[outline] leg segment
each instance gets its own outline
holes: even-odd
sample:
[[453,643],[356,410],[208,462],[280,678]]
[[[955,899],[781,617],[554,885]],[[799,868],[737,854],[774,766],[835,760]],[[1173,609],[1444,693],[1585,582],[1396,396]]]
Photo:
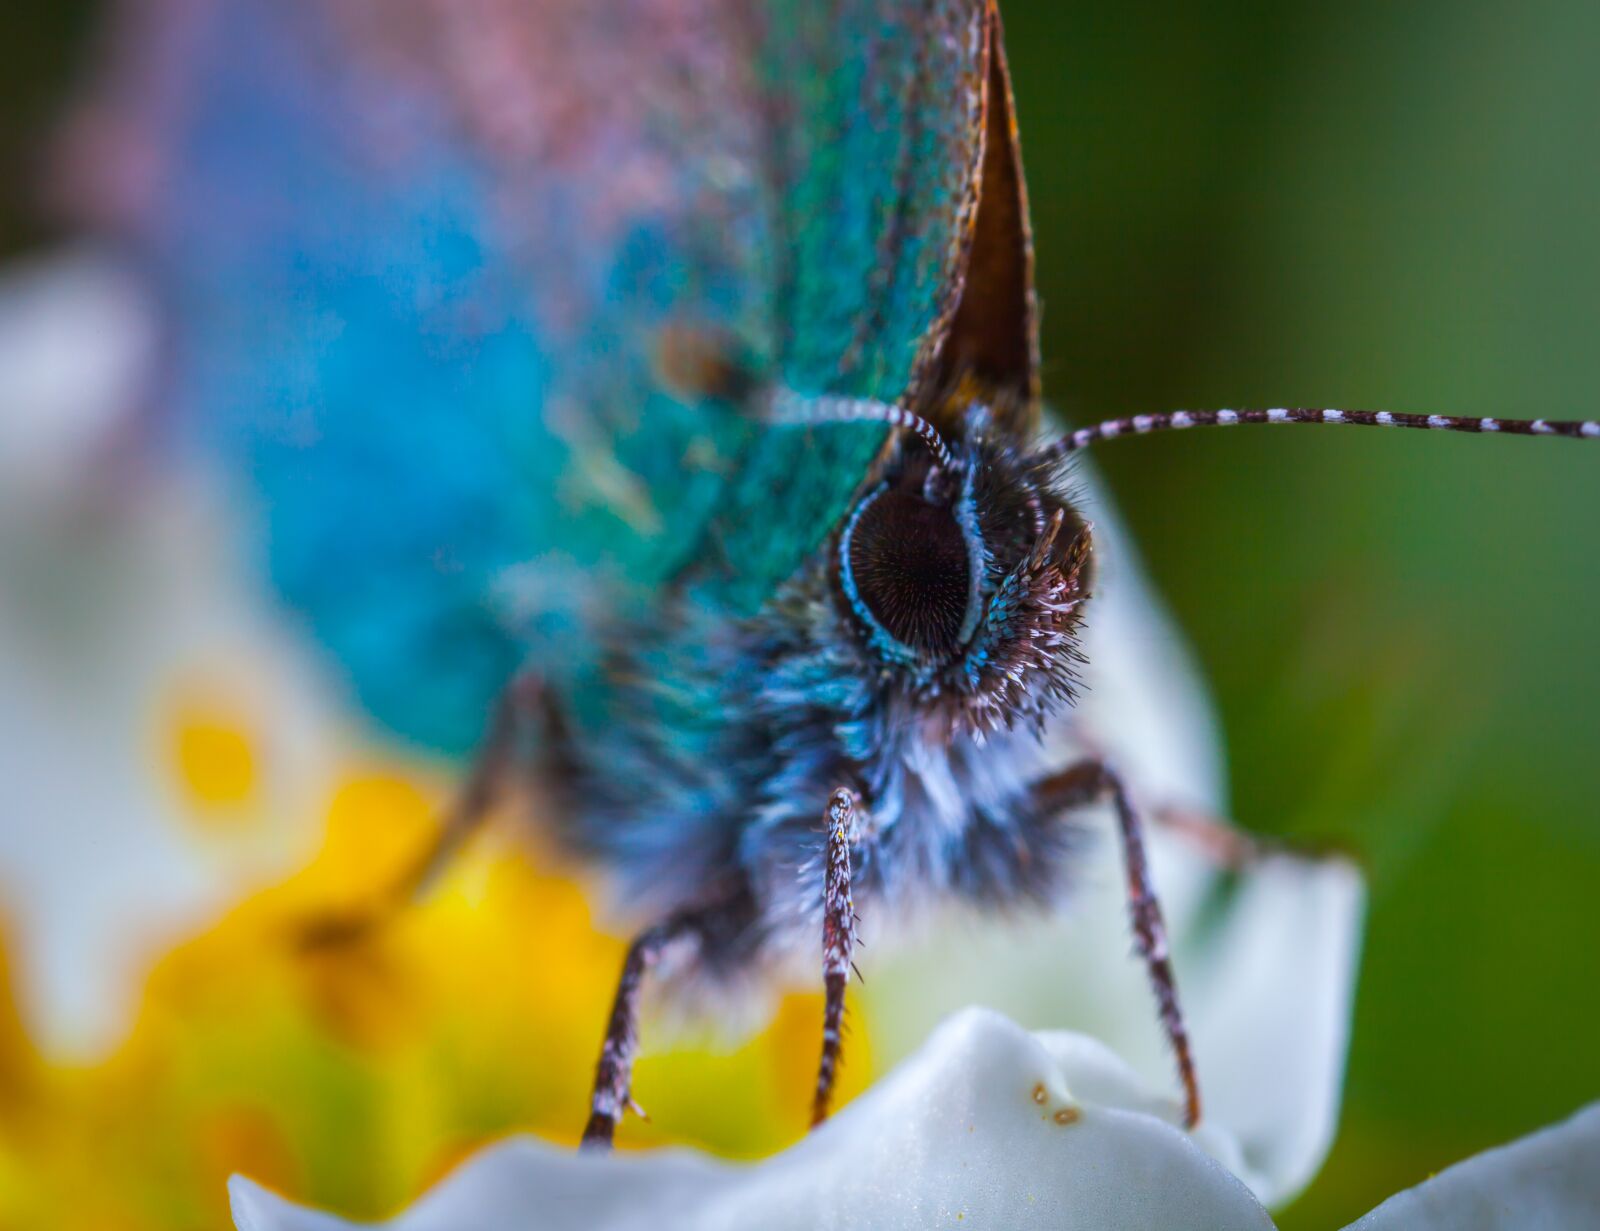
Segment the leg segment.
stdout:
[[857,799],[853,792],[840,787],[830,798],[825,815],[827,843],[823,930],[823,964],[825,999],[822,1049],[812,1109],[813,1128],[828,1117],[838,1067],[846,986],[850,972],[855,938],[855,920],[851,889],[851,848],[856,836]]
[[609,1149],[622,1114],[631,1104],[631,1076],[638,1043],[638,1002],[644,975],[657,964],[663,951],[676,940],[698,934],[699,927],[694,917],[677,916],[642,932],[632,943],[625,958],[596,1071],[590,1114],[582,1138],[582,1147]]
[[1207,813],[1191,809],[1166,808],[1153,811],[1151,818],[1155,824],[1187,842],[1218,868],[1233,871],[1242,870],[1262,859],[1270,848],[1265,842]]
[[1218,868],[1231,871],[1242,871],[1267,858],[1281,856],[1315,859],[1350,853],[1342,850],[1336,843],[1297,838],[1288,838],[1253,834],[1209,813],[1196,809],[1170,807],[1151,812],[1151,819],[1156,825],[1191,845]]
[[1184,1126],[1192,1128],[1200,1119],[1200,1096],[1188,1035],[1179,1005],[1160,905],[1150,879],[1143,838],[1143,828],[1120,776],[1102,760],[1088,760],[1072,766],[1037,785],[1036,791],[1049,806],[1066,809],[1109,797],[1116,813],[1125,862],[1127,895],[1136,946],[1146,965],[1162,1025],[1172,1048],[1185,1097]]
[[354,910],[332,912],[307,920],[300,930],[301,942],[312,948],[352,942],[380,928],[426,890],[492,810],[514,762],[520,737],[540,711],[544,693],[539,683],[531,677],[519,677],[500,694],[487,737],[435,835],[392,882],[384,887],[370,902]]

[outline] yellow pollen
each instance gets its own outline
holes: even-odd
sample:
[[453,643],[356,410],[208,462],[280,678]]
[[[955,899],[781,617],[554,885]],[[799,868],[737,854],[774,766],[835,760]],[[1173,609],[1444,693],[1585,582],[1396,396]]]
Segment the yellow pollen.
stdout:
[[212,814],[240,807],[251,801],[257,782],[255,751],[248,730],[238,715],[218,706],[192,702],[180,702],[171,722],[169,740],[170,755],[178,779],[188,799],[198,812]]

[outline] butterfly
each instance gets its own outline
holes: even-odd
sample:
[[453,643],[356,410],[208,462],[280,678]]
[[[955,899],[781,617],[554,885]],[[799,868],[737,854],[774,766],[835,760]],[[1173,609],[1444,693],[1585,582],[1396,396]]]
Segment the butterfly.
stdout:
[[552,800],[549,835],[564,856],[604,871],[630,916],[649,920],[628,948],[597,1068],[585,1142],[606,1145],[629,1104],[641,989],[650,973],[731,985],[796,949],[818,955],[826,994],[813,1120],[831,1105],[859,911],[890,913],[928,899],[1043,910],[1061,897],[1083,807],[1110,803],[1123,849],[1132,931],[1174,1059],[1187,1124],[1200,1119],[1200,1092],[1132,789],[1104,758],[1053,758],[1075,719],[1082,622],[1094,617],[1094,532],[1076,500],[1069,460],[1097,440],[1198,426],[1290,421],[1595,438],[1600,424],[1295,408],[1139,414],[1053,435],[1042,408],[1030,224],[1000,19],[994,0],[697,0],[474,0],[218,0],[194,7],[128,0],[119,50],[78,127],[85,200],[138,257],[168,312],[171,357],[159,398],[171,437],[234,474],[255,505],[261,566],[373,720],[396,738],[470,765],[454,810],[396,897],[424,884],[513,778],[536,777]]

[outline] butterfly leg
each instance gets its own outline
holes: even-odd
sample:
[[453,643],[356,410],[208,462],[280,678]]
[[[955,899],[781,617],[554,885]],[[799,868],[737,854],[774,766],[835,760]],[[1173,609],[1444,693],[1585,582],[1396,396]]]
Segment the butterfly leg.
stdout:
[[500,695],[486,740],[436,833],[396,877],[365,904],[353,910],[329,912],[304,922],[300,930],[301,942],[312,948],[350,943],[377,931],[427,889],[493,809],[514,761],[520,738],[542,710],[544,690],[535,677],[525,676],[515,679]]
[[858,837],[858,800],[853,791],[841,787],[832,793],[824,817],[827,844],[823,928],[823,965],[825,996],[822,1048],[812,1109],[813,1128],[828,1117],[839,1062],[846,987],[852,964],[856,922],[851,892],[851,849]]
[[1260,860],[1272,847],[1267,843],[1206,812],[1187,808],[1161,808],[1151,813],[1154,824],[1188,844],[1216,867],[1237,872]]
[[679,914],[640,933],[632,942],[625,957],[596,1070],[590,1113],[582,1138],[582,1147],[610,1149],[618,1122],[631,1104],[631,1085],[633,1066],[638,1046],[638,1004],[644,977],[659,961],[664,951],[677,941],[700,936],[703,924],[700,915]]
[[1185,842],[1218,868],[1230,871],[1240,871],[1271,857],[1325,858],[1341,853],[1338,844],[1300,838],[1290,838],[1253,834],[1203,810],[1181,807],[1170,807],[1153,811],[1150,818],[1157,826]]
[[1126,889],[1136,946],[1145,963],[1163,1028],[1173,1051],[1184,1096],[1184,1125],[1192,1129],[1200,1119],[1200,1096],[1188,1033],[1180,1008],[1161,908],[1151,880],[1145,850],[1143,825],[1120,776],[1106,762],[1097,759],[1080,762],[1036,785],[1037,798],[1049,808],[1064,810],[1107,799],[1113,804],[1124,856]]

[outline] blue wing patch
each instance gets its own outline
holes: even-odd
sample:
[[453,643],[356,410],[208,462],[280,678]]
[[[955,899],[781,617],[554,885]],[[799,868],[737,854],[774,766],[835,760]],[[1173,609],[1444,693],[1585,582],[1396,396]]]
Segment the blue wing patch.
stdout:
[[658,587],[690,574],[730,615],[753,611],[831,529],[882,443],[881,428],[760,428],[737,408],[671,391],[658,370],[661,331],[684,323],[733,337],[765,381],[893,399],[914,388],[955,305],[955,282],[975,216],[986,17],[983,3],[745,3],[741,0],[459,4],[436,0],[322,6],[305,0],[216,0],[200,6],[125,0],[127,41],[88,105],[130,156],[92,176],[99,208],[142,261],[167,308],[173,356],[165,396],[183,437],[248,480],[265,568],[374,717],[404,739],[456,753],[477,741],[497,690],[523,664],[560,684],[595,661],[596,610],[646,609]]

